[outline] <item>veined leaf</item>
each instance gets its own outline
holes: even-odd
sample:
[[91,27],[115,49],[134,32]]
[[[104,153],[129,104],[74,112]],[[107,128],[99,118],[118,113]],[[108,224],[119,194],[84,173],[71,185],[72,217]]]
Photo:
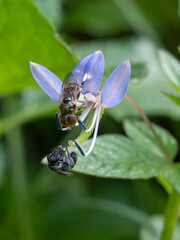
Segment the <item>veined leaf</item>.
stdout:
[[160,60],[161,66],[164,72],[168,78],[175,88],[176,90],[180,91],[180,63],[173,55],[168,52],[164,50],[160,50],[159,53]]
[[[164,155],[154,137],[144,123],[140,122],[130,121],[125,124],[125,128],[129,136],[130,134],[131,139],[128,138],[119,134],[109,134],[98,137],[94,148],[90,155],[86,157],[82,156],[76,148],[70,148],[70,152],[72,150],[77,153],[78,161],[72,171],[101,177],[110,178],[138,179],[147,178],[158,176],[162,172],[164,168],[168,166],[168,161]],[[177,143],[175,139],[165,130],[159,127],[154,126],[162,141],[173,159],[177,151]],[[92,140],[90,139],[83,143],[82,142],[82,146],[86,151],[90,145]],[[46,156],[43,160],[43,164],[47,164]]]
[[0,62],[0,94],[8,93],[18,91],[29,86],[38,86],[30,73],[29,62],[30,61],[36,62],[48,68],[63,80],[66,74],[74,68],[75,64],[75,59],[67,47],[60,38],[56,36],[53,29],[45,18],[39,13],[37,8],[32,3],[30,0],[2,0],[0,3],[0,50],[1,55]]
[[[159,174],[163,167],[167,165],[167,161],[164,156],[164,158],[157,155],[138,145],[134,142],[127,138],[121,135],[117,134],[118,135],[104,135],[97,138],[96,144],[93,150],[90,155],[86,158],[80,155],[80,153],[76,151],[78,155],[78,161],[73,170],[81,173],[93,175],[101,177],[119,178],[132,179],[145,178],[145,179],[156,176]],[[84,149],[88,149],[91,139],[82,144]]]
[[[137,145],[151,153],[163,159],[164,158],[164,154],[160,146],[152,132],[149,128],[144,122],[135,120],[126,120],[124,123],[125,132]],[[153,124],[153,126],[156,132],[160,138],[167,150],[169,154],[172,158],[174,158],[177,152],[178,148],[177,142],[175,138],[166,130],[155,124]]]

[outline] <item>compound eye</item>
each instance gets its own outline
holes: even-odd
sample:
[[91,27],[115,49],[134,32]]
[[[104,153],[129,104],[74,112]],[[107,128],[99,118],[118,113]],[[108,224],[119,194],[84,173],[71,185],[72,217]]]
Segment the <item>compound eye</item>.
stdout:
[[51,152],[51,153],[47,155],[47,159],[49,163],[55,164],[56,162],[61,161],[63,157],[65,152],[62,146],[60,145],[57,147],[52,151]]
[[55,163],[59,160],[60,156],[58,151],[55,151],[51,153],[47,156],[48,162],[53,163]]
[[65,97],[67,98],[64,98],[63,102],[66,103],[70,102],[71,100],[71,98],[69,97]]
[[75,164],[77,160],[77,156],[75,152],[71,152],[70,154],[71,158],[74,160]]

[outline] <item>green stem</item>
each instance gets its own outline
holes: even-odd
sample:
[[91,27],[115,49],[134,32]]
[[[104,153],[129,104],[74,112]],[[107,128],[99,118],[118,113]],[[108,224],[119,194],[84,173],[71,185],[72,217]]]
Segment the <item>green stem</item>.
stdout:
[[171,194],[169,196],[166,206],[165,213],[164,226],[161,238],[161,240],[170,240],[172,239],[174,230],[178,216],[179,207],[180,203],[180,196],[174,189]]
[[172,193],[173,189],[172,187],[167,181],[160,173],[156,178],[158,182],[162,185],[168,194]]

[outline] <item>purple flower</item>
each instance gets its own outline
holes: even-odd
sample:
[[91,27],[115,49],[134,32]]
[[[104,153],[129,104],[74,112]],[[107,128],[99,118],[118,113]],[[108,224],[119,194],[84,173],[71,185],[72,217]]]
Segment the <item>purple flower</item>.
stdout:
[[[78,107],[83,107],[85,108],[80,118],[83,122],[89,115],[88,120],[93,116],[92,124],[85,132],[90,132],[94,127],[94,133],[92,143],[87,153],[83,150],[80,144],[75,140],[74,141],[76,145],[83,155],[86,156],[91,152],[94,146],[96,140],[97,134],[100,118],[101,110],[104,108],[110,108],[115,106],[121,102],[124,97],[130,80],[131,68],[129,60],[127,60],[119,64],[107,80],[102,90],[99,90],[103,76],[104,68],[104,58],[103,53],[99,50],[90,55],[87,56],[80,60],[73,71],[72,71],[76,78],[77,78],[78,84],[82,84],[82,88],[80,97],[78,101]],[[42,89],[45,91],[47,95],[55,101],[59,102],[61,98],[60,93],[61,93],[62,83],[60,79],[46,68],[38,64],[30,62],[30,66],[33,76]]]

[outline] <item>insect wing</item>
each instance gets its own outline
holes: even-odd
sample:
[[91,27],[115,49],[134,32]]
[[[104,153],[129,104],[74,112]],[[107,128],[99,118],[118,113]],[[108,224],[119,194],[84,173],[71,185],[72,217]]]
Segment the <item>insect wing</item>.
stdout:
[[64,95],[64,90],[66,86],[70,83],[77,83],[77,79],[73,73],[71,72],[69,72],[66,76],[63,82],[62,89],[61,87],[60,97],[62,98]]
[[71,72],[69,72],[66,76],[64,80],[63,84],[66,85],[70,83],[78,83],[77,80],[77,79],[73,73]]

